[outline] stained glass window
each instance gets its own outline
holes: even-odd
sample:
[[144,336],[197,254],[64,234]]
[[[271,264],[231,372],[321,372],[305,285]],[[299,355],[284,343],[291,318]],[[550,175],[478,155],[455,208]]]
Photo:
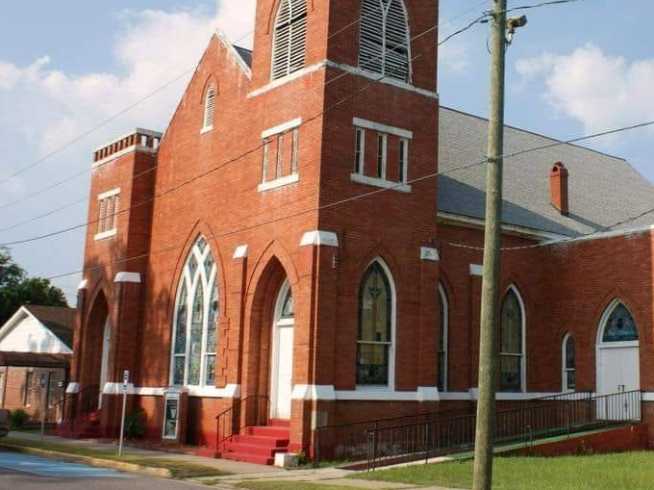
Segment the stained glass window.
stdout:
[[614,308],[609,317],[605,326],[602,341],[607,342],[637,341],[639,337],[636,325],[631,314],[624,305],[620,303]]
[[517,392],[522,390],[523,334],[523,322],[522,311],[519,300],[515,290],[511,289],[506,295],[502,304],[501,311],[500,342],[500,391]]
[[392,293],[389,280],[383,268],[378,262],[374,262],[369,268],[364,277],[359,294],[359,319],[357,365],[357,385],[388,385],[389,381],[390,349],[392,345]]
[[217,347],[217,320],[219,312],[218,293],[216,285],[216,267],[214,258],[206,239],[200,237],[189,254],[184,271],[180,280],[179,291],[175,312],[173,343],[173,353],[171,383],[175,385],[189,385],[194,386],[207,385],[212,386],[215,382],[215,367]]
[[290,287],[288,292],[283,304],[281,318],[294,318],[294,305],[292,293]]
[[576,388],[576,362],[575,343],[574,339],[571,335],[567,335],[564,340],[563,353],[564,351],[563,372],[563,391],[574,391]]
[[438,384],[437,384],[439,391],[446,391],[447,387],[447,364],[448,320],[447,302],[443,291],[439,287],[439,308],[440,328],[438,350]]

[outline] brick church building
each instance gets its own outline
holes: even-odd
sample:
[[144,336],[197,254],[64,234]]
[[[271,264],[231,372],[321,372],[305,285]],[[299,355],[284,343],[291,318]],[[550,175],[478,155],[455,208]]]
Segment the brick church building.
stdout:
[[[217,449],[226,436],[256,425],[248,434],[277,438],[288,452],[311,451],[316,428],[431,410],[470,409],[476,398],[484,202],[486,120],[440,106],[437,85],[437,2],[414,0],[258,0],[253,52],[233,45],[221,33],[213,36],[164,135],[140,128],[95,150],[88,227],[71,374],[69,420],[94,416],[96,432],[113,436],[118,428],[124,370],[128,370],[128,410],[143,409],[147,440]],[[644,389],[645,411],[654,385],[652,324],[654,317],[652,217],[653,187],[624,160],[507,126],[505,184],[499,400],[516,401],[577,389],[603,393]],[[231,456],[242,459],[253,446],[242,440]],[[251,460],[270,463],[270,456],[251,451]]]

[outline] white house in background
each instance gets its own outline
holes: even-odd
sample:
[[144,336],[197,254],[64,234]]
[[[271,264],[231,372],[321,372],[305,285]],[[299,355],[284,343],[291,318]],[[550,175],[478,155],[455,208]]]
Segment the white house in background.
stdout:
[[70,308],[27,305],[21,307],[0,329],[0,352],[14,352],[44,354],[72,354],[72,348],[73,326],[75,310]]

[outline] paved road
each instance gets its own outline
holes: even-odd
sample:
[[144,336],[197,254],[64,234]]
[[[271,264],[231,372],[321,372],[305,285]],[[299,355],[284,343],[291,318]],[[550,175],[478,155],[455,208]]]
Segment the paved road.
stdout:
[[0,452],[0,490],[124,490],[190,490],[208,487],[183,482],[131,475],[107,469],[97,468],[85,465],[62,462],[16,453]]

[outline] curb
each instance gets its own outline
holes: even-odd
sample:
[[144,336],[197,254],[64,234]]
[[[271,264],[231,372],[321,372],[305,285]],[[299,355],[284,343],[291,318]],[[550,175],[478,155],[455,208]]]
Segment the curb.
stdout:
[[57,451],[34,448],[0,442],[0,448],[16,452],[51,458],[55,458],[72,462],[82,462],[97,467],[101,467],[119,470],[128,472],[160,477],[170,479],[174,478],[171,470],[164,468],[157,468],[131,463],[73,454]]

